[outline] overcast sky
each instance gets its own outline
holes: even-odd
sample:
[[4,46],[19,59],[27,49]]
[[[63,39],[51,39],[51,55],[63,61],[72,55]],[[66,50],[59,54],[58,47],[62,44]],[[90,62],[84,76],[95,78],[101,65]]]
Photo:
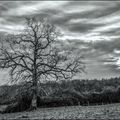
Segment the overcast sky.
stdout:
[[[119,76],[120,72],[120,2],[116,1],[105,1],[107,2],[101,1],[89,1],[84,2],[80,1],[75,2],[75,1],[40,1],[32,2],[24,1],[26,2],[21,1],[17,1],[9,2],[5,1],[5,2],[1,1],[0,4],[0,32],[13,32],[13,33],[23,29],[24,27],[24,21],[23,17],[28,16],[36,16],[44,17],[48,19],[59,28],[64,35],[61,39],[64,40],[65,44],[69,43],[72,49],[80,51],[80,53],[84,55],[85,59],[86,67],[87,74],[83,74],[82,73],[81,78],[90,78],[88,79],[96,78],[100,78],[98,79]],[[4,72],[0,72],[1,76],[0,80],[6,79],[7,73],[5,70]]]

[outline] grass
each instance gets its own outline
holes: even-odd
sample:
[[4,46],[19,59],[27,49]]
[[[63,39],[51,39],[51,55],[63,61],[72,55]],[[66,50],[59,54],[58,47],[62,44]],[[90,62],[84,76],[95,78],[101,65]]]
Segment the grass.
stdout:
[[105,119],[120,119],[120,104],[111,104],[107,105],[93,106],[72,106],[62,107],[46,108],[38,108],[37,110],[28,112],[21,112],[6,114],[0,114],[0,119],[6,120],[7,119],[13,119],[11,120],[15,119],[17,120],[21,118],[25,118],[28,119],[26,118],[35,119],[96,119],[98,120],[103,119],[107,120]]

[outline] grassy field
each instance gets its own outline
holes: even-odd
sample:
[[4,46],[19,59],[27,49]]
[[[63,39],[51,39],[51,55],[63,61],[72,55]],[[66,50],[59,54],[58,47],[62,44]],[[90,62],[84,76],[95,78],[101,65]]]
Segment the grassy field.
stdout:
[[120,119],[120,104],[112,104],[108,105],[92,106],[72,106],[62,107],[46,108],[40,108],[34,111],[26,112],[22,112],[7,114],[0,114],[0,119],[4,119],[2,120],[9,119],[18,119],[16,120],[23,118],[30,119],[28,118],[35,119],[96,119],[98,120],[103,119],[107,120],[105,119]]

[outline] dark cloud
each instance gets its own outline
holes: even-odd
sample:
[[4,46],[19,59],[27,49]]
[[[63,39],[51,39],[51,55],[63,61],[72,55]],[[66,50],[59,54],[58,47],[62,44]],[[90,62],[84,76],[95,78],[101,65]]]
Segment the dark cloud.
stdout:
[[94,49],[99,49],[97,50],[103,51],[107,53],[113,53],[115,49],[120,50],[120,39],[115,39],[110,41],[101,40],[103,41],[94,42],[93,45]]
[[120,35],[120,28],[117,28],[109,31],[105,31],[101,32],[102,34],[110,36],[115,35],[117,36]]
[[72,32],[76,32],[85,33],[90,31],[98,27],[99,26],[101,25],[94,24],[82,23],[83,24],[77,23],[73,24],[75,23],[72,24],[72,22],[68,27],[68,29]]
[[52,15],[57,15],[58,17],[59,14],[63,14],[63,11],[62,10],[52,9],[47,9],[49,8],[45,9],[41,12],[48,14],[49,16],[50,14],[52,18]]
[[8,9],[5,5],[1,4],[0,5],[0,13],[1,13],[8,10]]
[[81,17],[85,18],[83,17],[88,18],[96,18],[105,17],[109,17],[109,15],[111,15],[119,11],[120,11],[120,2],[116,3],[112,2],[104,2],[106,3],[103,2],[104,9],[102,6],[98,9],[100,10],[94,11],[90,11],[82,13],[81,16]]
[[118,59],[113,58],[115,57],[110,57],[107,59],[101,60],[101,62],[107,62],[108,63],[117,62]]

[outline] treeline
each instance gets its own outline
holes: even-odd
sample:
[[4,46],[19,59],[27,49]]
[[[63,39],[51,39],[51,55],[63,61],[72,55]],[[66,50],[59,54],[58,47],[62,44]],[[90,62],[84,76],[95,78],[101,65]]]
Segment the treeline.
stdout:
[[[120,78],[118,77],[115,78],[98,80],[94,79],[95,80],[80,80],[66,81],[62,81],[58,82],[50,81],[46,83],[41,83],[38,88],[38,106],[41,107],[48,107],[61,106],[80,105],[92,105],[116,103],[120,102]],[[8,104],[8,106],[6,110],[3,112],[13,112],[22,111],[28,109],[31,102],[32,97],[30,87],[31,89],[30,84],[25,84],[23,83],[19,85],[15,85],[9,86],[5,85],[0,87],[0,103],[1,105],[6,104]]]
[[75,101],[74,99],[73,105],[77,104],[78,105],[97,105],[115,103],[119,103],[120,101],[120,78],[113,78],[109,79],[102,79],[101,81],[99,80],[85,80],[79,81],[81,80],[67,81],[62,81],[57,90],[54,91],[51,95],[51,96],[55,97],[55,96],[59,98],[74,98],[77,100]]

